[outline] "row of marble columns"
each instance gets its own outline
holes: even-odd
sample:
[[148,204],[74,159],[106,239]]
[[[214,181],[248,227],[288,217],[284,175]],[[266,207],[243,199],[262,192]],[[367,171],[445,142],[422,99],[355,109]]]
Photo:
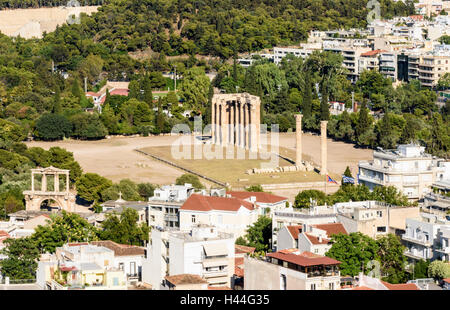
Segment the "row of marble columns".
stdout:
[[248,149],[253,150],[257,148],[257,137],[256,133],[259,128],[259,124],[253,124],[258,119],[253,115],[256,113],[256,109],[252,109],[252,105],[249,103],[243,103],[240,101],[226,101],[224,100],[219,103],[213,103],[212,108],[212,138],[214,143],[222,145],[229,144],[234,145]]
[[[320,174],[323,175],[327,174],[327,125],[328,121],[321,121],[321,165]],[[295,114],[296,124],[296,165],[299,166],[302,164],[302,114]]]
[[59,182],[59,176],[61,175],[65,175],[66,177],[66,192],[69,192],[69,173],[42,173],[32,172],[31,175],[31,190],[35,192],[35,175],[41,174],[42,175],[41,184],[41,191],[43,192],[47,192],[47,176],[49,176],[53,175],[54,177],[54,192],[58,192],[60,191]]

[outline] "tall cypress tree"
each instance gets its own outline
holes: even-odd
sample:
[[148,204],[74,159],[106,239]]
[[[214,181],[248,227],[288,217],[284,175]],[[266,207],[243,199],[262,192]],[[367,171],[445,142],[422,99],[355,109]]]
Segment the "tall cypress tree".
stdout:
[[78,79],[74,79],[74,82],[73,82],[71,91],[74,96],[80,99],[81,99],[82,90],[79,84],[79,83]]
[[156,123],[156,127],[158,131],[158,133],[161,133],[163,131],[164,125],[164,117],[162,107],[162,101],[160,96],[158,99],[158,107]]
[[146,102],[150,109],[153,109],[153,96],[151,86],[151,82],[148,74],[146,74],[143,79],[142,81],[143,97],[143,101]]
[[366,101],[364,100],[361,106],[359,113],[358,121],[355,130],[356,137],[359,139],[364,132],[371,126],[368,113],[368,109],[366,106]]
[[55,93],[53,103],[53,107],[52,112],[56,114],[60,114],[62,111],[61,100],[60,95],[60,91],[59,87],[57,87]]

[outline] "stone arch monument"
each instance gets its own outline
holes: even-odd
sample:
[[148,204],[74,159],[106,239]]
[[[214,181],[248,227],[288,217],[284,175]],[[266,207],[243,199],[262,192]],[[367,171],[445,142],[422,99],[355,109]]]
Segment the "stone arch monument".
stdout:
[[[75,203],[75,195],[69,192],[69,176],[70,170],[59,169],[52,166],[45,168],[41,168],[31,169],[31,190],[23,192],[25,198],[27,211],[39,211],[43,201],[48,200],[53,200],[58,204],[58,208],[69,212],[73,212],[73,207]],[[35,187],[35,175],[42,175],[41,184],[41,188],[36,190]],[[49,190],[47,185],[47,177],[53,176],[54,180],[53,189]],[[64,176],[65,189],[60,190],[60,184],[61,176]]]

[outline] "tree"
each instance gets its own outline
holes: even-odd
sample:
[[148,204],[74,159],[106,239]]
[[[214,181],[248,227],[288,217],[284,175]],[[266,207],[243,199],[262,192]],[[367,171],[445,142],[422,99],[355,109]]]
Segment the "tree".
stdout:
[[141,87],[143,90],[142,100],[146,103],[150,109],[153,109],[153,97],[151,83],[149,76],[146,74],[142,80],[142,84]]
[[407,197],[399,190],[394,186],[376,186],[373,190],[373,198],[378,201],[382,201],[387,203],[390,204],[400,206],[409,206],[410,204]]
[[26,136],[25,132],[22,127],[15,123],[2,119],[0,119],[0,140],[13,142],[17,142],[22,141],[24,140]]
[[65,116],[51,113],[51,114],[48,113],[43,115],[37,120],[36,125],[36,132],[37,136],[43,140],[58,140],[71,135],[72,130],[72,126],[68,119]]
[[367,275],[371,270],[367,266],[370,260],[378,260],[378,246],[375,240],[359,232],[355,233],[350,233],[349,235],[341,234],[333,235],[331,238],[332,247],[330,249],[325,255],[341,262],[340,269],[342,276],[356,276],[361,272]]
[[303,95],[303,102],[302,111],[306,121],[307,120],[310,119],[312,114],[312,83],[310,78],[310,74],[307,70],[305,73],[305,77]]
[[429,266],[428,267],[428,275],[436,279],[441,280],[445,278],[450,278],[450,263],[441,261],[439,260],[434,260],[436,261],[431,262]]
[[183,185],[187,183],[192,185],[195,189],[203,189],[204,187],[204,186],[200,181],[198,177],[198,176],[191,174],[183,174],[183,175],[177,178],[176,181],[176,185]]
[[63,210],[61,215],[52,215],[51,218],[50,223],[44,226],[40,225],[36,228],[31,238],[35,241],[40,253],[54,253],[57,247],[60,247],[64,244],[70,242],[89,242],[97,239],[97,229],[79,215],[74,213],[70,213]]
[[119,197],[119,193],[121,193],[124,200],[133,201],[138,201],[142,199],[138,191],[138,187],[136,183],[128,179],[122,179],[118,184],[114,184],[101,192],[101,196],[104,201],[111,200],[117,200]]
[[102,225],[103,230],[98,234],[102,240],[110,240],[121,244],[125,244],[143,246],[149,239],[149,228],[144,222],[140,225],[137,224],[139,217],[137,211],[131,208],[125,208],[119,215],[117,214],[109,215]]
[[[347,166],[345,172],[344,171],[344,176],[348,177],[353,178],[353,177],[350,170],[349,166]],[[341,187],[353,186],[351,185],[354,185],[352,183],[348,183],[344,182],[343,178],[342,177],[341,183]]]
[[139,184],[138,184],[137,188],[139,195],[145,199],[146,200],[148,200],[148,198],[153,196],[154,195],[155,185],[154,185],[150,183],[141,183]]
[[264,216],[260,216],[256,222],[248,227],[247,232],[245,236],[245,240],[247,240],[247,246],[255,247],[255,251],[258,252],[262,251],[267,252],[271,248],[272,228],[272,220],[268,217]]
[[317,190],[305,190],[298,193],[295,199],[294,206],[296,208],[308,208],[312,205],[311,200],[316,202],[315,203],[318,205],[323,205],[326,201],[326,196],[324,192]]
[[427,278],[428,276],[428,268],[430,264],[430,261],[428,260],[426,261],[422,259],[421,258],[418,262],[413,265],[412,272],[412,279],[416,279]]
[[199,111],[203,113],[205,109],[208,102],[208,97],[210,84],[210,80],[206,75],[203,68],[199,67],[195,67],[190,69],[185,73],[183,81],[180,88],[180,95],[184,102],[186,106],[194,110]]
[[70,121],[73,125],[73,131],[72,136],[82,139],[100,139],[105,137],[108,133],[107,129],[101,121],[98,114],[80,113],[71,117]]
[[377,257],[378,255],[381,265],[381,274],[384,276],[383,279],[388,282],[393,284],[404,283],[407,281],[407,276],[405,270],[405,266],[407,259],[404,254],[405,248],[401,243],[399,237],[392,234],[388,234],[377,238],[376,242],[378,246]]
[[130,99],[135,98],[135,99],[139,99],[140,95],[140,84],[138,80],[132,80],[129,84],[128,89],[129,87],[129,92],[128,96]]
[[89,202],[99,202],[103,201],[101,195],[102,191],[112,186],[112,182],[109,180],[95,173],[86,173],[79,178],[76,184],[77,191],[77,195],[83,199]]
[[252,185],[246,188],[245,190],[249,192],[264,192],[264,190],[260,184],[256,184],[258,185]]
[[18,279],[34,279],[36,275],[36,271],[40,254],[35,242],[31,237],[27,237],[23,238],[12,239],[10,238],[3,241],[5,247],[0,252],[7,258],[0,260],[0,269],[3,275],[15,280]]

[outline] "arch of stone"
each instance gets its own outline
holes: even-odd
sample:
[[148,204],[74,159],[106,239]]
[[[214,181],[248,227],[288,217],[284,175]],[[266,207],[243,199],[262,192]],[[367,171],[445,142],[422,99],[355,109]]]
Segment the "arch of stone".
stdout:
[[[73,212],[75,201],[75,195],[70,192],[69,187],[69,178],[70,170],[60,169],[51,166],[46,168],[41,168],[31,169],[31,190],[25,191],[23,193],[25,197],[27,211],[39,211],[43,201],[48,200],[54,200],[58,205],[60,209],[70,212]],[[41,176],[41,186],[37,190],[35,187],[35,177],[39,175]],[[53,178],[53,188],[49,189],[48,182],[49,178]],[[62,179],[64,183],[64,188],[60,189],[60,182]]]

